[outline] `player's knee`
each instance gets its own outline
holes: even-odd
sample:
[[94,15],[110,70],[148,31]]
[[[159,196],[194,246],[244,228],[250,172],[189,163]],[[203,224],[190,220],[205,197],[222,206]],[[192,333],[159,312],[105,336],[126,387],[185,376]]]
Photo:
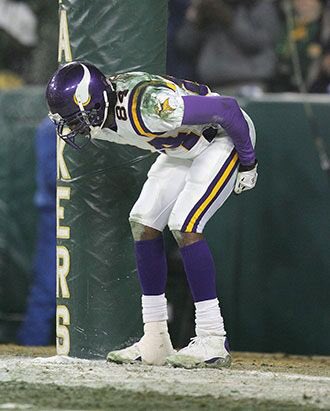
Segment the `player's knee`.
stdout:
[[143,224],[132,221],[130,221],[131,230],[134,241],[149,240],[155,239],[161,236],[162,233],[159,231],[150,227],[143,225]]
[[199,241],[203,239],[204,238],[203,234],[199,233],[190,233],[184,232],[177,230],[173,230],[172,233],[176,241],[180,248],[194,243]]

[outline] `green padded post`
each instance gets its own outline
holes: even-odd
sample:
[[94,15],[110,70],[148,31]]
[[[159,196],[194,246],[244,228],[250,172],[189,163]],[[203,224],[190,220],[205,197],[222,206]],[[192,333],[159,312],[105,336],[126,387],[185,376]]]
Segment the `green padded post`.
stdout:
[[[78,152],[60,143],[58,147],[57,246],[57,349],[58,353],[83,358],[104,357],[109,350],[120,347],[140,337],[142,333],[140,302],[140,291],[136,276],[133,247],[128,220],[129,211],[138,195],[154,156],[135,148],[100,142]],[[71,51],[69,46],[60,53],[61,58],[83,59],[92,62],[108,74],[134,70],[165,73],[165,61],[167,14],[167,0],[139,0],[108,0],[89,2],[78,0],[65,0],[60,5],[62,25],[67,15],[68,32],[64,29],[60,30],[62,45],[66,37],[70,38]]]

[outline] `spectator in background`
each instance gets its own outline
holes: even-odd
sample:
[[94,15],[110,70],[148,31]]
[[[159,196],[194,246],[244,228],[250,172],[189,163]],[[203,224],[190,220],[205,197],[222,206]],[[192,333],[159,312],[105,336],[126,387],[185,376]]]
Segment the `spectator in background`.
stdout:
[[326,93],[330,94],[330,1],[328,0],[323,9],[323,14],[320,34],[320,38],[322,47],[322,51],[319,65],[316,78],[313,82],[309,90],[312,93]]
[[12,88],[21,86],[25,81],[25,71],[27,66],[33,49],[37,44],[38,40],[37,31],[37,18],[35,14],[29,6],[22,2],[7,0],[0,0],[0,53],[1,57],[0,62],[0,89]]
[[193,59],[180,52],[177,46],[176,41],[177,32],[182,26],[185,16],[186,11],[190,3],[190,0],[169,0],[169,12],[167,36],[167,48],[166,71],[169,74],[178,78],[195,78],[194,68],[195,64]]
[[324,48],[323,54],[321,58],[321,62],[319,66],[319,70],[317,78],[315,80],[311,86],[309,90],[310,93],[325,93],[330,94],[330,46],[327,47],[329,48],[325,49]]
[[58,67],[57,56],[58,58],[58,1],[32,0],[28,0],[32,9],[38,18],[38,32],[39,40],[37,46],[32,51],[31,56],[30,65],[26,74],[27,82],[31,84],[46,84],[53,73]]
[[193,0],[187,11],[185,22],[177,37],[177,43],[183,53],[191,56],[198,55],[196,68],[197,80],[206,83],[224,94],[247,95],[263,92],[267,90],[269,80],[274,76],[276,57],[275,48],[280,28],[280,24],[277,7],[272,0]]
[[282,34],[279,42],[277,48],[278,61],[277,66],[277,72],[274,78],[272,91],[313,92],[326,92],[329,83],[330,63],[330,15],[329,4],[322,0],[286,0],[281,3],[281,9],[283,13]]
[[37,171],[36,177],[37,185],[37,191],[35,197],[35,203],[39,213],[37,239],[37,243],[33,273],[34,274],[32,287],[30,292],[24,321],[18,333],[18,342],[23,345],[49,345],[55,343],[55,318],[56,296],[56,184],[56,132],[54,124],[47,118],[40,125],[37,130],[36,137],[36,149]]

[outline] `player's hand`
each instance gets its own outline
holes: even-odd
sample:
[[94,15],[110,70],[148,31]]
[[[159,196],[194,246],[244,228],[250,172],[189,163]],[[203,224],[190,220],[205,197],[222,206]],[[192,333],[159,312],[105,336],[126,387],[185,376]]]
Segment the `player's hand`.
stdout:
[[244,166],[240,165],[239,168],[237,176],[235,185],[234,190],[235,193],[238,194],[242,193],[244,191],[249,190],[255,187],[257,180],[258,173],[257,172],[257,160],[254,165],[248,166]]

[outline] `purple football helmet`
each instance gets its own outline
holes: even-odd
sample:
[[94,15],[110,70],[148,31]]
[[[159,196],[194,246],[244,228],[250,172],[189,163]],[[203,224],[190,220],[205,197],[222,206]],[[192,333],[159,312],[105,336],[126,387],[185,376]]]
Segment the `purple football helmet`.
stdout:
[[[85,145],[91,139],[90,132],[92,127],[98,126],[102,128],[115,103],[116,94],[110,81],[93,65],[89,63],[80,61],[76,61],[63,65],[54,73],[47,86],[46,93],[46,97],[49,108],[49,117],[57,126],[57,133],[63,140],[71,146],[78,149]],[[85,137],[84,144],[79,145],[75,140],[78,135]]]

